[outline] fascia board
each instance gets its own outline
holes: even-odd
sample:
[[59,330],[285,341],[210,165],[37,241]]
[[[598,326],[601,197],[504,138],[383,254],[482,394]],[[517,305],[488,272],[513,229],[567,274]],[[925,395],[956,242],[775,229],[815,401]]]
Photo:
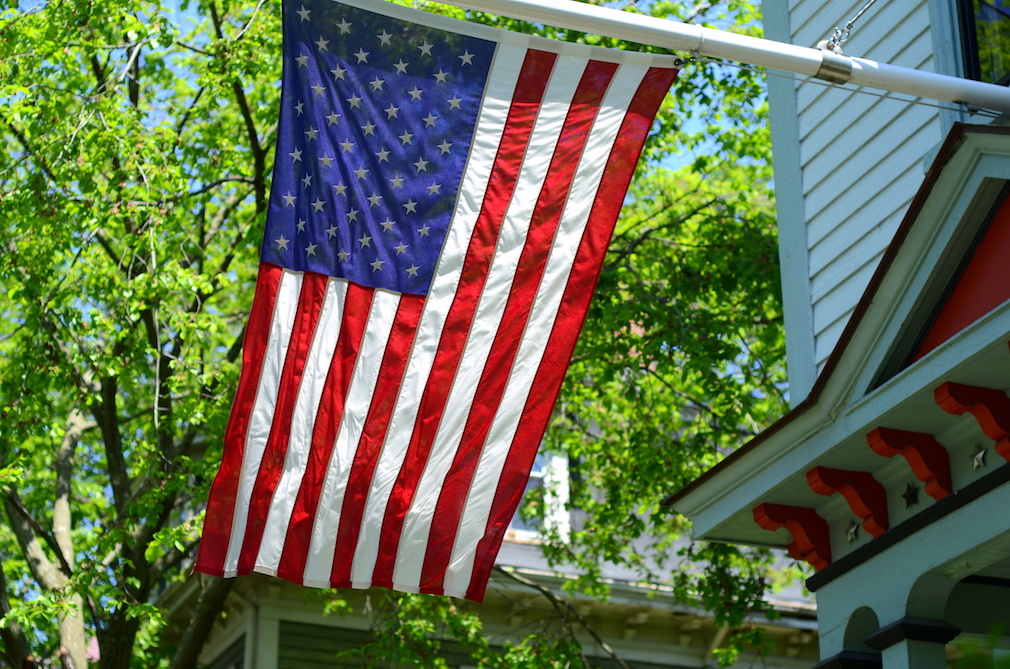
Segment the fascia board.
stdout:
[[728,466],[713,472],[706,481],[678,498],[672,505],[674,510],[691,518],[694,538],[710,538],[713,530],[742,508],[749,508],[768,488],[761,482],[773,480],[791,467],[793,458],[789,456],[802,447],[812,435],[820,431],[828,419],[816,404],[811,407],[800,406],[795,418],[784,425],[774,434]]

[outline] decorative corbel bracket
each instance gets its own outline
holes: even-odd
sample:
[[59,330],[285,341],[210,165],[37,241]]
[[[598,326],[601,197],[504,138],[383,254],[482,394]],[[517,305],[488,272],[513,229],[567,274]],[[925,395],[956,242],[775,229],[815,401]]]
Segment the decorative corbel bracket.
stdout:
[[784,527],[792,535],[793,540],[787,547],[788,554],[795,559],[806,561],[819,571],[831,564],[830,534],[828,524],[813,508],[767,503],[763,503],[753,508],[755,522],[764,529],[774,531]]
[[908,463],[914,475],[925,484],[924,488],[928,494],[936,500],[942,499],[953,493],[949,456],[945,448],[930,434],[883,427],[879,427],[867,433],[867,440],[871,449],[879,455],[890,458],[900,453]]
[[934,390],[935,401],[944,411],[959,416],[968,411],[974,416],[985,435],[995,442],[995,450],[1005,459],[1010,461],[1010,399],[1003,390],[968,385],[951,382],[946,382]]
[[889,527],[886,490],[869,472],[846,470],[817,466],[807,471],[807,483],[815,493],[827,496],[838,493],[844,497],[853,513],[863,520],[862,526],[870,534],[875,537],[882,535]]

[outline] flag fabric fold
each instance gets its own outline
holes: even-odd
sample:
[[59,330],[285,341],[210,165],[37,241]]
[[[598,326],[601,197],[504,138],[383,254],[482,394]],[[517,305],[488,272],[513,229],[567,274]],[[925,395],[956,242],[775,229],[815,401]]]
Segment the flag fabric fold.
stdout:
[[195,570],[222,577],[261,572],[315,587],[391,587],[402,591],[444,594],[481,601],[500,545],[521,497],[586,313],[623,198],[655,113],[676,76],[672,58],[559,43],[431,15],[378,0],[285,2],[283,82],[275,164],[255,296],[246,333],[241,377],[226,433],[221,467],[211,489]]

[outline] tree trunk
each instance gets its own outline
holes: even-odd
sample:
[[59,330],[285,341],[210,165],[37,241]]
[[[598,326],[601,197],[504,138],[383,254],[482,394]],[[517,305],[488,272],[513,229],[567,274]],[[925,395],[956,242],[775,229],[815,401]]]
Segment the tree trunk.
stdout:
[[[12,668],[33,669],[37,666],[33,659],[30,647],[20,625],[13,621],[8,621],[6,625],[0,629],[0,639],[3,643],[2,648],[3,652],[1,656]],[[10,604],[8,599],[6,577],[0,568],[0,617],[4,617],[10,612]]]
[[[81,412],[75,409],[68,419],[65,433],[56,460],[56,497],[54,501],[53,520],[53,536],[62,555],[64,565],[72,571],[74,565],[74,553],[71,535],[72,519],[70,501],[75,451],[82,432],[89,425]],[[75,592],[69,598],[72,607],[70,612],[62,617],[59,624],[61,651],[61,659],[64,669],[83,669],[87,666],[83,598]]]

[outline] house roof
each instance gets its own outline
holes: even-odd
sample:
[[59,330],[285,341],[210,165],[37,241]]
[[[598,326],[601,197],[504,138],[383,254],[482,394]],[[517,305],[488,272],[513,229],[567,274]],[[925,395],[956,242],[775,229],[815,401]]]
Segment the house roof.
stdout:
[[[1005,389],[1010,375],[1010,307],[1005,303],[915,360],[925,335],[977,247],[1010,178],[1010,128],[956,125],[945,140],[879,265],[808,397],[773,425],[683,489],[663,501],[693,519],[697,537],[757,545],[792,546],[796,538],[783,528],[770,533],[755,522],[755,508],[766,503],[814,509],[826,522],[836,554],[850,552],[875,539],[865,528],[873,522],[854,516],[851,508],[824,482],[832,470],[868,473],[885,488],[884,512],[890,511],[890,527],[905,522],[935,502],[924,492],[917,503],[903,508],[901,493],[924,483],[902,458],[885,458],[867,446],[867,435],[879,426],[937,436],[951,457],[961,458],[955,466],[957,485],[967,485],[976,471],[964,472],[963,451],[980,436],[980,428],[969,419],[963,422],[937,406],[934,390],[946,381]],[[853,521],[863,519],[861,541],[853,541]]]

